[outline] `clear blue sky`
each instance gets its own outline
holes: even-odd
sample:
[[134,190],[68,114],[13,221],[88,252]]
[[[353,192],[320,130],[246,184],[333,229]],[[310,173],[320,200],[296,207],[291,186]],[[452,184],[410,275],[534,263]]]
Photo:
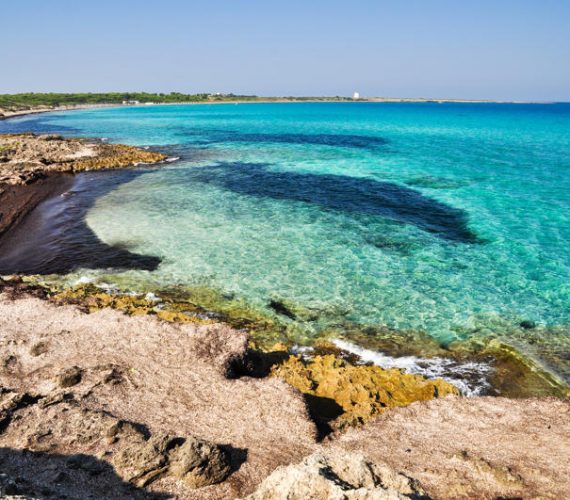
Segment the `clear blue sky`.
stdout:
[[214,91],[267,95],[350,95],[354,90],[368,96],[473,98],[570,101],[570,0],[301,0],[2,0],[0,7],[0,92],[45,91],[96,91],[129,90],[197,92]]

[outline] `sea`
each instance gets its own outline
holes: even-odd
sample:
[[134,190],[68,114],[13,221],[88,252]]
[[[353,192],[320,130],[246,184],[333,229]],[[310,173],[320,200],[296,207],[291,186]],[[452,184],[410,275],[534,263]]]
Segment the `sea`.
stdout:
[[132,170],[77,175],[69,191],[47,202],[16,250],[0,256],[0,268],[31,273],[59,273],[71,282],[120,283],[133,290],[149,286],[181,285],[210,287],[275,315],[275,301],[294,304],[321,318],[302,331],[300,343],[328,328],[347,324],[421,332],[443,345],[474,336],[499,335],[525,343],[521,332],[539,328],[543,344],[552,330],[554,343],[570,350],[570,104],[306,102],[130,106],[38,114],[0,122],[0,132],[29,131],[87,137],[147,147],[168,153],[170,160],[156,167],[142,165]]

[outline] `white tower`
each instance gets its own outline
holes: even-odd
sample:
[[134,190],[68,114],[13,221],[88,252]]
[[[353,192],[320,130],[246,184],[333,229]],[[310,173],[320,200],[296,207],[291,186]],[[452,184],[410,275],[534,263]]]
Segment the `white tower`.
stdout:
[[358,100],[360,98],[360,94],[358,92],[354,92],[353,97],[352,96],[353,100]]

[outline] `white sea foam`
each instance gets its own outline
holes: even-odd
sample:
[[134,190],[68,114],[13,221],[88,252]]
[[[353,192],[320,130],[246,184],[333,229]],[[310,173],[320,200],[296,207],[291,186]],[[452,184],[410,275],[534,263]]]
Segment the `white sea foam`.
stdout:
[[311,355],[311,354],[314,350],[312,347],[295,345],[291,349],[292,354],[299,355]]
[[153,293],[152,292],[148,292],[145,296],[145,300],[153,302],[160,302],[161,300],[160,298]]
[[413,356],[392,357],[380,352],[370,350],[340,339],[333,339],[332,343],[342,350],[356,355],[364,362],[369,362],[386,369],[395,368],[402,369],[409,373],[419,374],[429,378],[441,378],[455,385],[464,396],[478,396],[491,386],[487,379],[491,370],[490,366],[483,363],[469,362],[461,363],[455,360],[440,357],[428,358],[421,358]]
[[163,161],[168,162],[174,162],[179,160],[181,158],[179,157],[168,157]]

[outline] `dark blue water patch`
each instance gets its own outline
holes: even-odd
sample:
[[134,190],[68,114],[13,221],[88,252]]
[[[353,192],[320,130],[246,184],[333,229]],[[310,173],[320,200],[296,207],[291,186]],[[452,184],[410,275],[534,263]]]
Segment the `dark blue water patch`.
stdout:
[[181,131],[183,136],[194,138],[193,143],[200,145],[208,145],[220,143],[261,143],[311,145],[350,148],[369,149],[385,146],[390,142],[383,137],[349,134],[317,134],[295,133],[270,134],[268,133],[246,133],[228,130],[203,129],[197,130],[189,130],[185,128]]
[[200,182],[214,185],[233,192],[255,197],[297,201],[312,204],[326,209],[350,213],[378,216],[401,223],[413,225],[446,240],[462,243],[479,243],[478,237],[468,228],[468,218],[466,212],[425,196],[415,190],[393,183],[369,179],[327,174],[323,175],[297,172],[272,170],[268,164],[246,163],[235,162],[218,164],[183,171],[187,182]]
[[51,123],[54,117],[51,113],[44,114],[39,114],[25,115],[21,117],[15,117],[5,120],[0,120],[0,133],[21,133],[30,132],[40,134],[51,133],[69,136],[80,136],[84,135],[80,129],[64,125]]
[[155,256],[137,254],[130,251],[127,244],[108,245],[101,241],[85,222],[85,215],[99,197],[103,196],[123,182],[129,182],[146,171],[144,169],[107,172],[92,172],[77,175],[70,190],[47,200],[36,207],[21,224],[0,239],[0,274],[63,274],[79,268],[98,269],[139,269],[151,271],[156,269],[162,260]]

